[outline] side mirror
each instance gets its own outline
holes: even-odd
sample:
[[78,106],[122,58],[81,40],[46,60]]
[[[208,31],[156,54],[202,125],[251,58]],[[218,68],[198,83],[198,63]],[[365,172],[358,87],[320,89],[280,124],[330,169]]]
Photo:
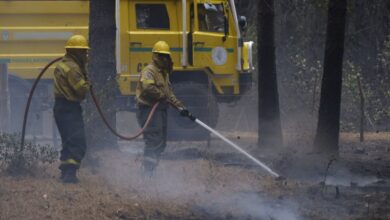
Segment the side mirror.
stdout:
[[247,18],[244,16],[240,16],[238,20],[239,26],[241,31],[245,31],[247,27]]

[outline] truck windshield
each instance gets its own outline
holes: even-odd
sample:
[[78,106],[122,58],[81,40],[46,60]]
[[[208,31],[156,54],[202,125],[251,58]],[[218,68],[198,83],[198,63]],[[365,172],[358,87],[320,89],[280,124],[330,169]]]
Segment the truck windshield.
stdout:
[[224,9],[222,4],[211,4],[205,3],[207,4],[198,4],[198,17],[199,29],[200,31],[211,32],[219,32],[224,33]]

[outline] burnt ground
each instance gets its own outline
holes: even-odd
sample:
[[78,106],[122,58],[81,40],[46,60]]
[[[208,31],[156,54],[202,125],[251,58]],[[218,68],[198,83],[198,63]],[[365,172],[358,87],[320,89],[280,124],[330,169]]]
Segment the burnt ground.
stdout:
[[365,143],[359,143],[357,134],[342,134],[340,142],[340,157],[336,160],[325,159],[314,153],[302,144],[288,142],[286,147],[276,150],[272,149],[257,149],[253,133],[231,133],[227,136],[285,177],[285,180],[276,180],[222,142],[216,139],[212,139],[209,146],[204,142],[170,142],[156,173],[153,177],[144,176],[141,171],[141,142],[121,143],[121,150],[103,150],[96,153],[94,158],[85,163],[79,174],[82,183],[65,185],[58,181],[58,171],[55,164],[40,167],[33,176],[11,177],[4,174],[0,175],[0,219],[283,219],[390,219],[390,133],[379,133],[367,134]]

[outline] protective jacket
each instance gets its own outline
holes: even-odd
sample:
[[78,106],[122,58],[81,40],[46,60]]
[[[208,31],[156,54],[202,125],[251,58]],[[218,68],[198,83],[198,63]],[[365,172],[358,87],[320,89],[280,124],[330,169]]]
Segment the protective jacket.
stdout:
[[138,104],[152,106],[157,102],[162,101],[167,101],[180,108],[185,106],[177,99],[173,92],[169,79],[170,68],[164,68],[164,65],[160,63],[155,58],[152,63],[145,67],[141,73],[137,86],[136,91],[136,97]]
[[86,93],[89,91],[90,85],[86,78],[86,71],[84,66],[79,64],[78,60],[74,56],[70,54],[66,54],[63,58],[58,64],[54,71],[54,94],[56,98],[64,98],[70,101],[80,102],[85,99]]

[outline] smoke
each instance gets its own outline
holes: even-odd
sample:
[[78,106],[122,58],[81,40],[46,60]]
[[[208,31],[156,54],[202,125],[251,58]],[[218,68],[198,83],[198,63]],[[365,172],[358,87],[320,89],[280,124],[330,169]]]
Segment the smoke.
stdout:
[[[302,219],[298,213],[298,205],[293,201],[274,199],[267,195],[258,193],[259,186],[257,173],[251,173],[247,170],[217,166],[211,162],[200,158],[182,159],[184,158],[171,158],[173,150],[196,149],[212,154],[232,152],[239,154],[218,140],[213,140],[211,148],[204,149],[205,142],[169,142],[165,154],[170,155],[169,159],[163,157],[154,176],[150,178],[143,175],[141,166],[143,142],[126,142],[126,146],[122,143],[122,155],[109,159],[102,173],[112,186],[120,192],[132,192],[130,197],[138,200],[155,201],[167,204],[184,204],[195,213],[202,214],[211,218],[216,217],[224,217],[234,219],[284,219],[289,220]],[[234,105],[220,104],[220,115],[217,130],[235,137],[239,134],[240,138],[233,141],[245,146],[256,145],[257,139],[251,134],[257,131],[257,102],[255,93],[245,96]],[[132,114],[122,113],[121,120],[117,122],[118,130],[133,133],[139,128],[130,126],[135,119]]]
[[161,160],[156,172],[152,177],[145,176],[142,172],[141,163],[141,155],[135,154],[122,153],[111,158],[108,153],[106,159],[108,159],[100,169],[99,172],[106,180],[122,197],[127,195],[131,199],[137,199],[134,202],[148,204],[147,202],[166,204],[175,204],[180,206],[185,205],[188,210],[203,216],[207,216],[211,218],[218,217],[244,218],[259,219],[275,219],[292,220],[301,219],[298,213],[298,205],[293,202],[279,199],[273,199],[268,196],[263,194],[259,194],[258,175],[256,178],[256,173],[239,169],[216,166],[204,159],[190,160]]
[[221,213],[228,213],[234,216],[234,217],[252,219],[271,219],[290,220],[294,220],[303,219],[297,214],[296,204],[290,201],[287,202],[283,201],[276,201],[264,199],[259,196],[254,192],[250,193],[242,193],[230,195],[220,195],[219,197],[211,199],[208,203],[203,204],[206,210],[212,215],[221,216]]

